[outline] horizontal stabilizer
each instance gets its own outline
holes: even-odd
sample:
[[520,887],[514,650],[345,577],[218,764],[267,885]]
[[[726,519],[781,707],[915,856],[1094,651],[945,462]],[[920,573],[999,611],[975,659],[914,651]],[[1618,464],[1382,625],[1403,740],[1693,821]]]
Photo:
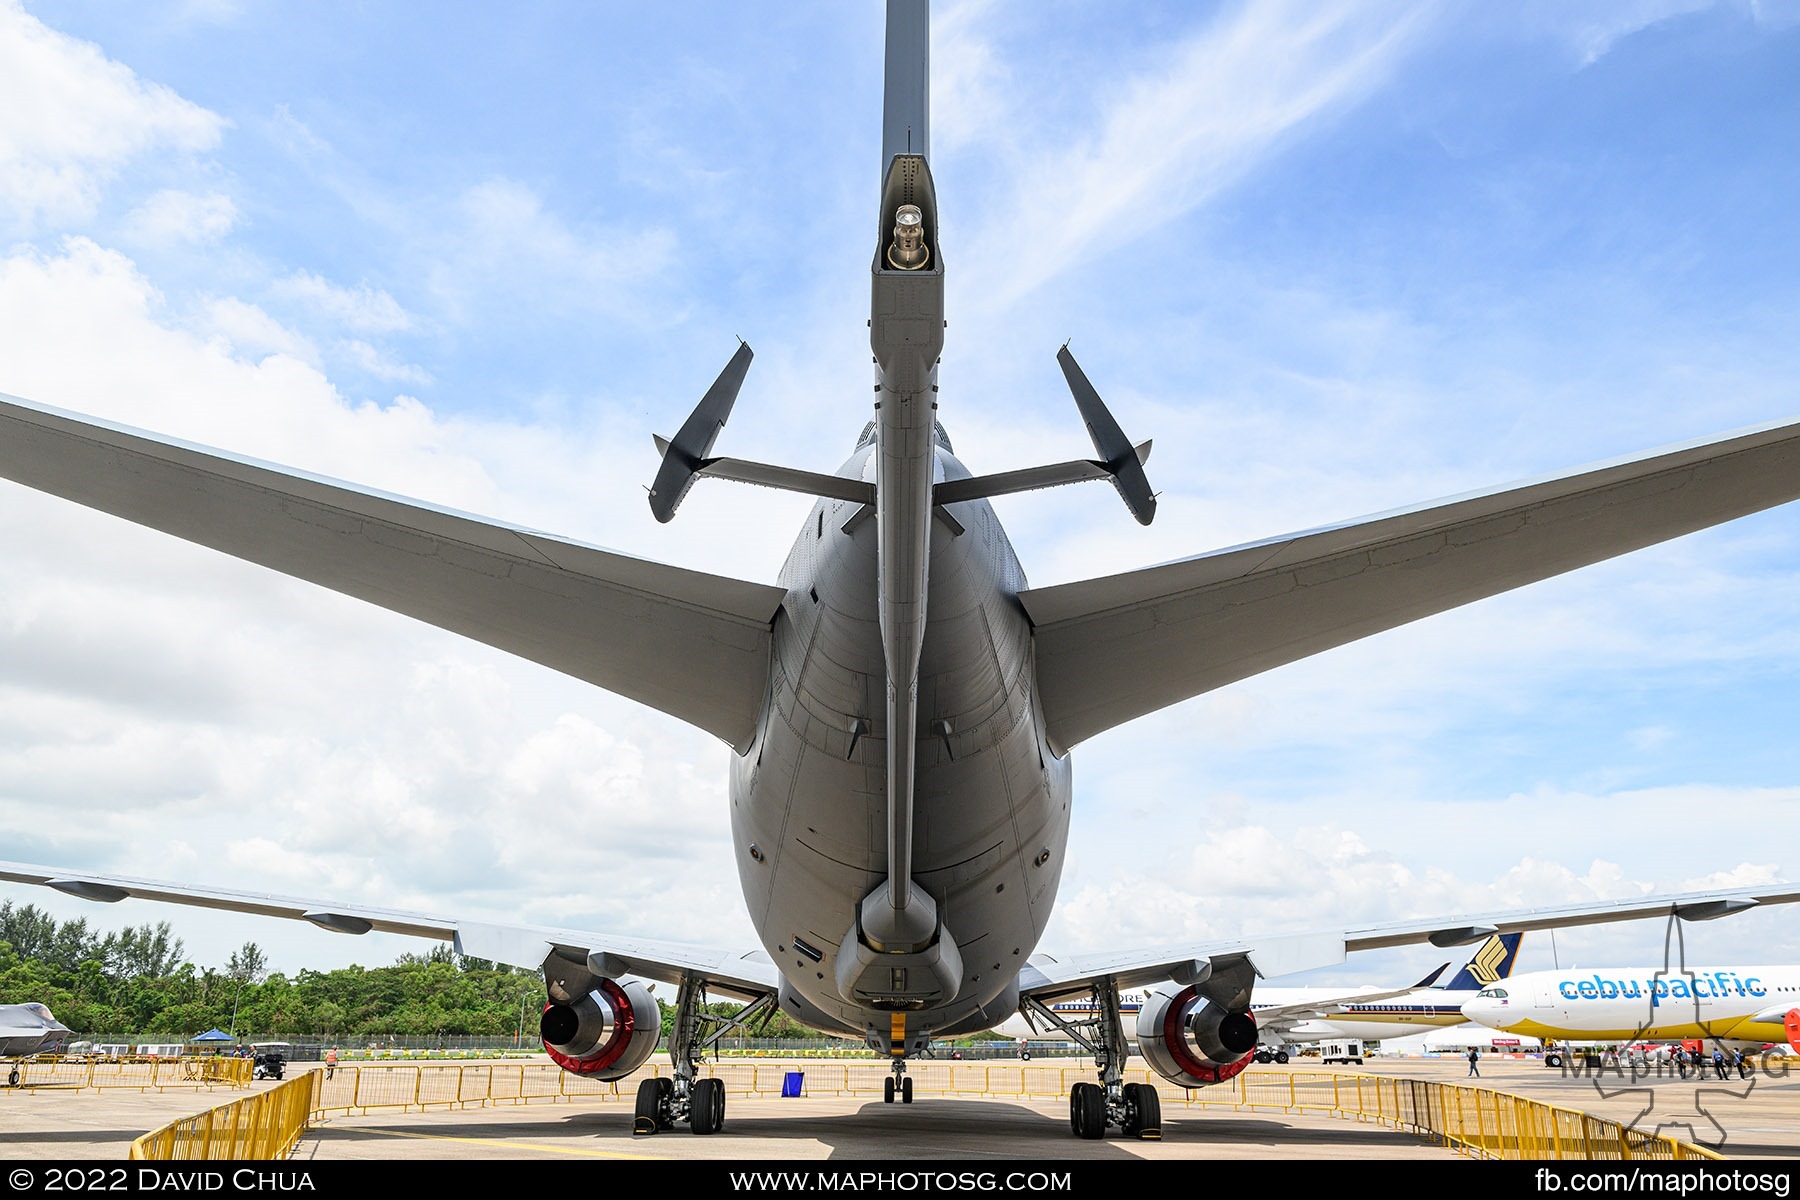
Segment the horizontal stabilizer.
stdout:
[[1019,596],[1034,624],[1038,676],[1051,743],[1059,753],[1106,729],[1227,684],[1407,622],[1800,498],[1800,422],[1764,426],[1572,472],[1274,538],[1131,572],[1027,591]]
[[[1128,509],[1140,524],[1149,525],[1155,516],[1156,500],[1143,470],[1138,448],[1132,445],[1065,345],[1059,350],[1057,358],[1097,453],[1099,462],[1110,477]],[[1148,446],[1146,442],[1143,455],[1147,458]]]
[[675,567],[313,476],[8,398],[0,401],[0,476],[291,575],[488,644],[656,708],[741,747],[751,739],[766,687],[773,617],[785,594],[783,589]]
[[743,382],[753,355],[749,345],[740,341],[740,346],[671,442],[658,442],[665,448],[663,460],[649,494],[649,502],[656,519],[664,524],[670,521],[704,465],[731,411]]

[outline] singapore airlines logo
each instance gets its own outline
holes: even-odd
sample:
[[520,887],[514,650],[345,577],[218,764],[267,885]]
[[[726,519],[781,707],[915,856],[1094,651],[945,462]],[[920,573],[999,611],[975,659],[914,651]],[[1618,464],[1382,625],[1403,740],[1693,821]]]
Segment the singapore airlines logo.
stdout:
[[1506,945],[1496,937],[1488,940],[1469,962],[1468,968],[1479,983],[1485,987],[1498,981],[1508,953]]

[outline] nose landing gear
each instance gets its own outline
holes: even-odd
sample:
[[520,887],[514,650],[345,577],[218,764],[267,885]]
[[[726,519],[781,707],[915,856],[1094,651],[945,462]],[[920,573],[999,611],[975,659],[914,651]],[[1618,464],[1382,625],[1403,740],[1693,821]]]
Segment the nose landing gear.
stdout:
[[897,1057],[891,1060],[891,1075],[884,1080],[883,1091],[884,1103],[893,1104],[898,1096],[902,1103],[910,1105],[913,1101],[913,1079],[906,1074],[906,1062],[904,1058]]

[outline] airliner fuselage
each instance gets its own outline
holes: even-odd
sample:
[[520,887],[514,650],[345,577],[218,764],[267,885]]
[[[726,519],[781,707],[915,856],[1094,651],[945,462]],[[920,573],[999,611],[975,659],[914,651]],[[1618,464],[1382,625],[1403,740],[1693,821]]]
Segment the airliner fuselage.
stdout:
[[1722,1037],[1761,1044],[1786,1040],[1787,1014],[1800,1009],[1800,969],[1790,964],[1718,968],[1643,967],[1531,973],[1496,982],[1462,1007],[1468,1019],[1502,1031],[1556,1039],[1660,1039]]
[[[1049,750],[1035,703],[1029,623],[1016,598],[1026,579],[989,502],[977,500],[950,506],[929,538],[929,625],[920,654],[916,751],[913,879],[938,899],[944,938],[979,931],[956,947],[962,968],[953,993],[909,1001],[912,979],[877,1006],[846,997],[838,983],[841,947],[855,928],[859,903],[887,877],[886,673],[879,619],[877,523],[861,504],[821,499],[809,514],[778,578],[788,593],[775,622],[770,690],[754,743],[734,760],[730,788],[733,833],[743,892],[762,941],[784,975],[782,1006],[807,1023],[887,1043],[893,1032],[892,1013],[917,1011],[906,1026],[907,1039],[991,1026],[1017,1009],[1016,978],[1049,920],[1063,860],[1069,821],[1070,763]],[[937,478],[966,478],[969,474],[937,433],[933,456]],[[859,478],[874,474],[875,445],[866,439],[838,474]]]

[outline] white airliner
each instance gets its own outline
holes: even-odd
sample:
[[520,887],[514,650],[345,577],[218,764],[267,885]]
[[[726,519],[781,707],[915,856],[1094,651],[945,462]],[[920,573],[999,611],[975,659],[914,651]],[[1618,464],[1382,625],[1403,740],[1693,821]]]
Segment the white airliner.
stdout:
[[1516,962],[1522,934],[1513,933],[1489,937],[1448,983],[1434,986],[1434,979],[1444,968],[1406,990],[1332,997],[1321,994],[1322,989],[1306,989],[1312,996],[1289,989],[1264,989],[1270,1005],[1252,1004],[1266,1047],[1344,1038],[1373,1042],[1466,1023],[1461,1007],[1485,988],[1509,977]]
[[1499,1031],[1562,1041],[1666,1041],[1703,1038],[1748,1050],[1785,1042],[1800,1049],[1800,966],[1777,965],[1693,969],[1648,966],[1526,973],[1486,988],[1462,1007],[1466,1018]]
[[[1143,469],[1150,443],[1130,440],[1066,347],[1056,353],[1095,458],[977,476],[957,458],[938,418],[956,409],[937,381],[947,337],[945,279],[966,258],[944,238],[930,162],[929,26],[926,0],[889,0],[880,163],[866,229],[874,392],[822,402],[813,420],[842,414],[850,456],[831,474],[714,455],[753,355],[741,344],[662,453],[648,501],[664,522],[703,477],[787,488],[816,498],[773,584],[675,567],[13,399],[0,402],[0,476],[411,616],[608,689],[711,733],[731,747],[728,820],[741,884],[757,943],[692,947],[604,931],[523,926],[19,863],[0,863],[0,877],[106,902],[136,897],[297,919],[349,934],[380,930],[451,941],[458,953],[544,971],[543,1043],[565,1069],[602,1081],[632,1076],[659,1044],[660,1014],[645,979],[675,985],[670,1074],[641,1083],[633,1128],[716,1132],[725,1116],[723,1086],[699,1071],[702,1051],[731,1027],[779,1007],[804,1025],[864,1042],[890,1058],[887,1099],[912,1100],[905,1062],[933,1044],[1075,996],[1090,999],[1097,1078],[1071,1088],[1071,1131],[1083,1137],[1162,1135],[1156,1089],[1125,1081],[1121,990],[1150,989],[1137,1020],[1137,1049],[1165,1080],[1196,1088],[1238,1075],[1259,1041],[1254,996],[1262,980],[1341,963],[1349,952],[1410,944],[1471,945],[1493,934],[1654,916],[1705,919],[1800,896],[1790,883],[1353,927],[1326,914],[1320,931],[1198,940],[1064,957],[1039,950],[1071,850],[1072,748],[1130,720],[1313,654],[1535,581],[1800,498],[1800,423],[1771,424],[1547,477],[1078,582],[1032,589],[989,500],[996,496],[1096,479],[1110,482],[1136,521],[1150,523],[1158,501]],[[547,813],[543,873],[571,872],[559,844],[607,821],[604,812]],[[708,993],[744,1003],[731,1019],[707,1011]]]

